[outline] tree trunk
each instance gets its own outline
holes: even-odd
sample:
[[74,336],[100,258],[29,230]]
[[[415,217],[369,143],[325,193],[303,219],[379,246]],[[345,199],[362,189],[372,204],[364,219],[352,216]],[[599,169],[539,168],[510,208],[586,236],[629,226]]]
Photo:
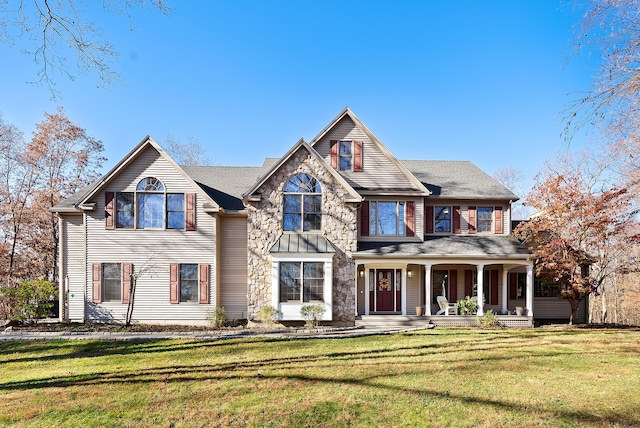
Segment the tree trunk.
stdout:
[[571,308],[571,313],[569,323],[570,325],[574,325],[573,324],[574,319],[576,319],[579,306],[580,302],[581,301],[573,298],[569,298],[568,300],[570,304]]
[[128,303],[126,316],[125,321],[125,326],[130,326],[131,324],[132,317],[134,305],[135,293],[137,279],[134,274],[131,274],[129,284],[129,299]]
[[604,325],[608,322],[607,317],[607,310],[604,284],[603,285],[601,295],[601,300],[602,312],[601,321]]

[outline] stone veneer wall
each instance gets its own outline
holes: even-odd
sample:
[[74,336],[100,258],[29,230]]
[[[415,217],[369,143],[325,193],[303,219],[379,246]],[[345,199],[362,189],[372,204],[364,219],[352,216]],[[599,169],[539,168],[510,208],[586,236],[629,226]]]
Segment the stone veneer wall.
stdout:
[[355,268],[351,253],[357,250],[357,204],[344,202],[344,190],[327,169],[304,149],[297,152],[268,179],[258,191],[262,196],[260,202],[251,202],[248,209],[248,318],[253,320],[263,306],[272,306],[271,262],[270,249],[283,233],[283,187],[287,180],[295,174],[306,173],[313,175],[318,181],[322,189],[322,233],[336,248],[333,263],[333,321],[339,323],[351,323],[355,321]]

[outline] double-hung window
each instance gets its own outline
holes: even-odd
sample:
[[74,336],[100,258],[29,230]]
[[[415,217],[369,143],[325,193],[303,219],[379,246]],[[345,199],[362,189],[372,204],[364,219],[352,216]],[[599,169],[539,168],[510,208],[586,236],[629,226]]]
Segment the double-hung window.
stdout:
[[179,269],[179,286],[180,302],[199,302],[199,293],[198,286],[199,282],[198,273],[198,264],[180,264]]
[[299,232],[316,231],[321,230],[321,223],[322,215],[321,211],[322,199],[321,186],[314,177],[308,174],[298,174],[291,177],[284,186],[283,207],[283,226],[285,231],[295,231]]
[[324,263],[320,262],[280,262],[280,302],[294,302],[298,303],[307,302],[323,302],[324,276]]
[[493,232],[493,207],[477,207],[477,233],[488,232]]
[[352,162],[353,158],[352,151],[352,141],[339,141],[339,171],[352,171]]
[[434,232],[451,232],[451,206],[435,206],[434,213]]
[[122,301],[122,288],[123,284],[122,275],[122,267],[121,263],[102,263],[102,301],[108,302],[111,301]]
[[405,235],[405,202],[394,202],[372,201],[369,206],[370,208],[370,235],[384,236]]

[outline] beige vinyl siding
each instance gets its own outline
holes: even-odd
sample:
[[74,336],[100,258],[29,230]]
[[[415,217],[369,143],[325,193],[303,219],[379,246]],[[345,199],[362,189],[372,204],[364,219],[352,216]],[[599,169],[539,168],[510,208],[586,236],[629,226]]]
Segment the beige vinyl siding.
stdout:
[[340,173],[353,188],[367,188],[376,189],[381,187],[393,189],[401,189],[414,188],[414,186],[407,178],[379,147],[369,139],[367,135],[360,129],[356,125],[349,117],[345,116],[320,140],[313,146],[329,165],[331,165],[330,140],[363,140],[363,172],[340,171]]
[[64,254],[63,277],[67,278],[69,287],[67,296],[69,304],[66,318],[71,321],[78,322],[83,322],[85,318],[85,290],[84,286],[86,278],[84,269],[85,263],[85,246],[83,217],[80,213],[79,215],[64,215],[63,220],[62,240],[64,248],[63,249]]
[[[566,299],[560,298],[546,297],[548,298],[534,297],[534,318],[539,320],[550,319],[556,319],[554,320],[564,319],[569,320],[571,313],[571,308],[569,303]],[[586,299],[580,303],[578,311],[577,318],[574,322],[577,323],[586,322]],[[524,302],[519,300],[516,302]],[[517,305],[521,307],[525,305]]]
[[228,319],[245,319],[247,307],[247,219],[243,217],[223,217],[220,222],[219,233],[220,242],[219,261],[219,280],[220,306],[224,308]]
[[[133,191],[140,180],[146,177],[156,177],[164,183],[167,192],[191,192],[195,191],[176,169],[150,147],[136,159],[93,200],[96,204],[95,210],[88,213],[87,220],[88,243],[87,247],[87,317],[94,320],[107,321],[124,319],[127,305],[116,302],[106,302],[98,305],[92,304],[91,271],[92,263],[118,262],[133,263],[133,271],[139,275],[135,297],[134,320],[142,322],[163,323],[206,323],[206,314],[216,303],[215,292],[216,264],[215,260],[216,242],[216,229],[215,218],[203,211],[204,196],[196,194],[196,231],[175,230],[141,230],[125,229],[105,230],[104,191]],[[169,272],[171,263],[209,264],[209,280],[210,304],[186,303],[170,304]]]

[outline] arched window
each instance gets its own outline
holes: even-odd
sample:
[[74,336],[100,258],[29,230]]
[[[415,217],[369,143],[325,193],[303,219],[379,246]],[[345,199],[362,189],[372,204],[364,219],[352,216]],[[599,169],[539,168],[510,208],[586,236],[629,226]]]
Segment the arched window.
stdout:
[[[185,193],[167,193],[165,185],[158,179],[154,177],[146,177],[139,181],[134,192],[121,192],[116,194],[116,228],[131,228],[142,229],[185,229],[185,213],[189,208],[185,206]],[[186,227],[189,231],[191,228]]]
[[164,228],[164,219],[165,187],[161,181],[153,177],[149,177],[141,180],[136,187],[137,207],[137,228],[141,229],[152,228]]
[[321,186],[313,176],[303,173],[292,176],[287,182],[284,187],[284,230],[301,232],[312,231],[319,231],[321,228],[321,211],[322,193]]

